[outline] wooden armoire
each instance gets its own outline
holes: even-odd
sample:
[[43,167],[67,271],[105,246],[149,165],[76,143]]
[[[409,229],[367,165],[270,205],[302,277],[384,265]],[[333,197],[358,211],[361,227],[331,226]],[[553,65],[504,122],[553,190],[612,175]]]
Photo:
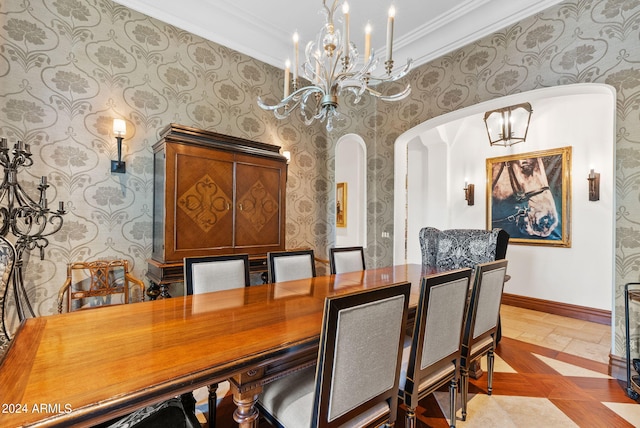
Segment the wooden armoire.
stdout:
[[281,147],[229,136],[176,124],[171,124],[161,131],[161,138],[154,147],[153,247],[147,275],[152,284],[150,296],[158,295],[160,285],[163,297],[168,297],[164,285],[183,280],[183,257],[245,253],[249,254],[252,271],[266,271],[266,252],[285,250],[285,200],[287,160],[279,151]]

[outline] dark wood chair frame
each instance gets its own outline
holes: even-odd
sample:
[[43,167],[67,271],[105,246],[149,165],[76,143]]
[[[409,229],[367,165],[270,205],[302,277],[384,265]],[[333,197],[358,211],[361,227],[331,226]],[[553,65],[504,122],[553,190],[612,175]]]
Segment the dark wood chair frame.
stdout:
[[[395,283],[388,286],[327,298],[325,302],[322,328],[318,356],[318,363],[316,368],[315,393],[311,427],[329,428],[338,427],[382,402],[386,402],[389,407],[389,414],[373,422],[372,426],[380,426],[386,422],[391,426],[394,425],[397,415],[399,374],[400,372],[405,328],[407,320],[411,283]],[[396,366],[395,382],[392,387],[354,408],[332,421],[328,421],[329,406],[332,382],[332,377],[337,336],[338,316],[341,310],[393,297],[404,295],[404,306],[402,318],[402,326],[397,338],[389,338],[389,345],[397,346],[398,352]],[[261,413],[267,421],[276,426],[280,426],[272,416],[261,407]]]
[[[422,278],[421,284],[420,295],[411,342],[411,348],[404,391],[399,391],[400,397],[407,407],[405,427],[410,428],[415,428],[415,410],[419,401],[448,383],[450,396],[450,413],[451,427],[455,427],[456,409],[456,389],[458,385],[462,342],[464,325],[467,308],[467,300],[472,269],[466,268]],[[456,350],[444,356],[424,369],[420,368],[423,355],[423,350],[427,326],[429,305],[432,288],[456,281],[466,278],[466,291],[463,297],[465,301],[457,302],[461,305],[462,313],[459,331],[452,331],[451,334],[456,334],[458,338],[458,346]],[[427,387],[422,390],[419,389],[424,380],[451,366],[453,363],[454,369],[438,378]]]
[[366,268],[364,250],[362,246],[354,246],[350,247],[334,247],[329,249],[330,255],[330,274],[336,274],[335,253],[346,252],[354,252],[359,251],[361,255],[362,261],[362,266],[364,271]]
[[[500,300],[496,314],[496,321],[494,327],[489,329],[475,337],[473,337],[478,309],[480,295],[482,291],[484,275],[488,272],[499,270],[506,272],[508,261],[505,259],[487,263],[480,264],[476,266],[474,274],[474,282],[468,307],[462,343],[461,366],[461,377],[462,421],[466,420],[466,412],[468,397],[468,386],[469,368],[473,362],[487,354],[487,381],[488,387],[487,391],[488,395],[492,394],[494,351],[498,341],[498,334],[500,326],[500,321],[499,310],[502,298],[502,293],[504,286],[504,278],[500,283]],[[483,342],[490,337],[493,339],[484,346],[474,349],[476,343]]]
[[187,295],[193,295],[193,278],[192,265],[200,263],[208,263],[232,260],[244,260],[245,287],[250,285],[249,256],[248,254],[234,254],[232,255],[211,256],[195,257],[188,257],[184,259],[184,266],[185,286]]
[[278,281],[275,274],[275,259],[280,257],[284,257],[302,255],[309,255],[311,262],[312,277],[316,276],[315,260],[314,249],[308,249],[304,250],[280,251],[267,253],[268,265],[268,280],[271,284]]
[[[193,278],[192,265],[202,263],[212,263],[233,260],[242,260],[244,263],[244,283],[245,287],[250,286],[249,254],[234,254],[232,255],[194,257],[188,257],[184,259],[184,264],[185,286],[187,295],[193,295]],[[217,395],[218,383],[208,385],[208,426],[211,428],[215,427],[217,403]]]

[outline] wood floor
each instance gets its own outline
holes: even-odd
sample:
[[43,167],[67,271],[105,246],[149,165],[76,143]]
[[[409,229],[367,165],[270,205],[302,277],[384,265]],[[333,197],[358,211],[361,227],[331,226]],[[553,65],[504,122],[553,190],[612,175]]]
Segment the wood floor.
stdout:
[[[640,426],[640,405],[626,396],[624,383],[609,377],[607,364],[611,340],[611,327],[508,306],[502,306],[503,339],[498,347],[492,397],[486,395],[486,375],[470,382],[469,414],[466,421],[461,421],[459,409],[456,424],[459,428],[472,427],[554,427],[629,427]],[[417,411],[418,427],[448,427],[447,412],[448,393],[444,390],[422,400]],[[228,394],[219,407],[217,427],[233,427],[232,412],[235,408]],[[404,413],[401,406],[396,427],[404,427]],[[260,427],[268,427],[267,422],[261,421]]]

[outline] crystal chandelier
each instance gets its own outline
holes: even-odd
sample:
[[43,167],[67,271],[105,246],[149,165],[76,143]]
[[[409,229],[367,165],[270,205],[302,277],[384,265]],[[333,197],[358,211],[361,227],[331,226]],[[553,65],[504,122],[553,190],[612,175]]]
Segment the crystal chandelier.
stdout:
[[[298,35],[294,33],[294,58],[292,83],[292,90],[290,93],[290,64],[288,60],[285,67],[284,95],[281,101],[273,105],[267,104],[258,96],[258,105],[265,110],[271,110],[278,119],[285,119],[298,107],[305,124],[310,125],[315,120],[326,121],[326,129],[330,132],[342,116],[337,109],[343,91],[351,92],[355,97],[354,103],[358,103],[365,92],[385,101],[396,101],[405,98],[410,92],[409,83],[401,91],[390,94],[384,94],[374,88],[378,85],[395,81],[406,75],[411,68],[412,60],[408,59],[406,64],[400,71],[393,73],[392,45],[395,10],[392,6],[389,10],[386,45],[387,53],[385,64],[386,73],[377,77],[372,74],[379,62],[371,47],[371,30],[369,24],[365,30],[365,47],[363,55],[363,64],[359,63],[359,52],[355,44],[351,42],[349,31],[349,7],[346,1],[342,5],[342,32],[335,27],[334,18],[338,6],[343,0],[334,0],[331,6],[327,6],[327,0],[323,0],[323,6],[327,21],[318,34],[316,41],[309,41],[304,51],[305,59],[300,68],[298,58]],[[310,85],[299,88],[298,69]]]

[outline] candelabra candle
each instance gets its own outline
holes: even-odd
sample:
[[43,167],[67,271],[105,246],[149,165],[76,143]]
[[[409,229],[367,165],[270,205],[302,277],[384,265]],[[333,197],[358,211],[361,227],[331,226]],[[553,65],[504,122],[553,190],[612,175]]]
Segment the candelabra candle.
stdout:
[[[23,264],[25,251],[39,250],[40,259],[44,259],[44,249],[49,245],[48,237],[58,232],[63,225],[64,205],[60,200],[58,212],[49,210],[46,191],[49,186],[46,176],[42,176],[37,187],[39,191],[39,199],[37,203],[25,192],[18,182],[18,174],[19,168],[30,167],[33,163],[29,145],[19,141],[14,145],[14,149],[9,152],[6,138],[1,138],[0,143],[0,164],[6,169],[1,186],[0,201],[0,235],[5,236],[11,234],[16,237],[15,247],[16,253],[16,261],[9,283],[12,288],[15,299],[17,315],[20,321],[29,316],[35,316],[24,283]],[[2,322],[4,334],[8,336],[3,316]],[[2,314],[5,314],[6,299],[4,298]]]

